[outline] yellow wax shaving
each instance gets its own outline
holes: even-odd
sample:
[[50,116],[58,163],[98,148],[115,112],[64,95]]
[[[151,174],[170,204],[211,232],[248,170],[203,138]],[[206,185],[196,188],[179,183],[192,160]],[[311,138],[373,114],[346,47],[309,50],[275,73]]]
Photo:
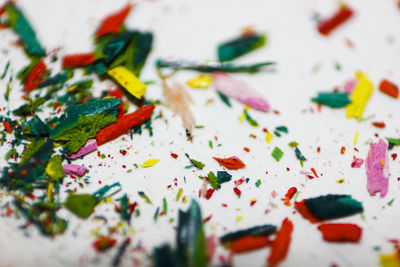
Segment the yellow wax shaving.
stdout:
[[244,218],[242,216],[238,216],[236,219],[236,222],[238,222],[242,220]]
[[145,94],[146,90],[146,85],[139,80],[133,73],[126,68],[122,66],[118,66],[108,71],[107,73],[113,78],[131,94],[137,98],[139,99]]
[[160,161],[159,159],[148,159],[150,160],[146,160],[143,164],[140,164],[141,167],[146,168],[154,166],[154,165]]
[[213,79],[213,77],[209,75],[200,75],[186,82],[190,87],[198,89],[204,89],[208,88],[211,83]]
[[48,199],[52,199],[52,191],[54,187],[54,184],[53,183],[49,183],[47,190],[47,195]]
[[217,229],[216,228],[216,225],[212,224],[211,226],[210,224],[210,229],[213,230]]
[[400,267],[400,261],[398,256],[397,253],[393,253],[391,254],[381,254],[380,257],[380,263],[382,267]]
[[69,93],[74,91],[78,86],[76,85],[69,87],[67,91]]
[[353,144],[356,145],[357,143],[358,138],[359,134],[359,132],[357,131],[354,137]]
[[179,200],[183,192],[183,190],[181,187],[178,192],[176,197],[176,201],[180,201]]
[[341,184],[344,183],[345,180],[342,178],[340,179],[339,180],[338,178],[337,183]]
[[184,196],[182,199],[182,203],[187,203],[187,198]]
[[106,202],[108,203],[112,203],[112,197],[110,196],[106,198]]
[[359,72],[355,74],[358,81],[350,98],[352,102],[347,106],[346,111],[346,117],[351,118],[353,117],[360,121],[361,120],[364,109],[373,90],[373,84],[368,78],[366,74]]
[[247,105],[245,105],[244,110],[244,111],[239,119],[240,122],[244,122],[242,121],[244,120],[246,115],[245,112],[246,111],[248,111],[250,107]]
[[100,229],[96,228],[92,230],[92,235],[97,236],[100,234],[99,230]]
[[384,166],[384,160],[381,160],[381,165]]
[[269,132],[267,132],[265,139],[267,143],[270,143],[272,139],[273,135]]
[[250,198],[250,202],[258,200],[255,198],[251,199]]
[[130,227],[128,229],[129,234],[131,235],[135,234],[135,232],[134,228]]

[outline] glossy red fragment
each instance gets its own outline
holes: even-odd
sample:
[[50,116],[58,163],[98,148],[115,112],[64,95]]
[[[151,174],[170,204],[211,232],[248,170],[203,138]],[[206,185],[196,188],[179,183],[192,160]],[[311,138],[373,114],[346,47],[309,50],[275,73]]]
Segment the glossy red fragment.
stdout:
[[233,189],[236,195],[240,196],[241,194],[241,190],[239,188],[235,187]]
[[232,252],[235,253],[243,253],[248,252],[262,248],[268,246],[272,244],[272,241],[267,237],[269,236],[253,236],[249,235],[237,239],[230,243],[228,243],[226,247]]
[[385,128],[386,126],[384,122],[372,122],[372,125],[378,128]]
[[399,94],[399,91],[397,86],[393,83],[385,79],[383,80],[382,80],[379,86],[379,90],[384,93],[394,98],[398,98]]
[[271,249],[270,254],[267,260],[268,264],[268,266],[275,266],[280,263],[280,262],[286,258],[289,248],[291,240],[291,236],[293,231],[293,224],[287,217],[282,223],[281,227],[277,233],[276,236],[275,240],[273,242]]
[[213,157],[215,160],[219,162],[219,164],[220,164],[227,168],[231,170],[236,170],[242,168],[243,168],[246,166],[238,157],[234,156],[227,158],[219,158]]
[[315,223],[323,221],[321,220],[316,217],[310,212],[305,204],[306,199],[305,201],[305,199],[299,202],[295,202],[295,207],[298,212],[302,215],[302,217],[308,220],[312,223]]
[[106,236],[100,236],[98,239],[93,242],[93,247],[99,252],[105,251],[106,250],[112,247],[116,244],[116,239],[111,238]]
[[318,24],[318,31],[323,35],[329,35],[332,31],[352,17],[354,13],[352,9],[346,6],[342,6],[332,17],[325,19],[321,20]]
[[35,89],[41,81],[42,77],[42,75],[46,72],[47,68],[43,60],[40,60],[31,71],[27,77],[25,82],[24,89],[25,92],[28,93]]
[[297,192],[297,188],[295,187],[291,187],[287,192],[285,195],[285,198],[280,199],[285,202],[283,203],[287,206],[290,206],[291,205],[290,201],[296,193]]
[[128,15],[132,7],[133,6],[129,4],[119,11],[115,13],[110,15],[103,20],[99,28],[96,33],[96,38],[98,38],[107,34],[114,34],[119,32],[124,21]]
[[65,55],[62,60],[62,66],[63,68],[74,67],[78,67],[87,66],[93,63],[94,63],[95,53],[93,52],[89,52],[91,53],[81,53],[77,54]]
[[[113,97],[118,98],[122,100],[122,99],[123,94],[121,89],[119,88],[115,88],[114,90],[110,90],[109,93],[110,96]],[[118,118],[120,118],[124,115],[126,111],[125,110],[124,103],[125,102],[121,101],[120,105],[118,107]]]
[[361,238],[362,232],[362,228],[354,224],[338,224],[333,223],[331,224],[322,224],[318,226],[318,230],[321,231],[324,240],[330,242],[359,242]]
[[5,121],[4,123],[3,121],[3,125],[8,133],[12,133],[12,129],[9,121]]
[[134,112],[126,115],[118,119],[118,121],[106,127],[99,131],[96,135],[96,140],[98,145],[101,145],[118,137],[127,132],[134,127],[144,122],[150,118],[155,107],[154,105],[150,105],[141,108]]

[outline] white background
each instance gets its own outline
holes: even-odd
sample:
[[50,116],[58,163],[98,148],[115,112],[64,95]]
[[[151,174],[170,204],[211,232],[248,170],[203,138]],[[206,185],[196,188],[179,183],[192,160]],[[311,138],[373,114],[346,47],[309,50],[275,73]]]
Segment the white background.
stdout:
[[[196,103],[191,107],[198,125],[204,125],[205,129],[195,129],[193,143],[187,142],[181,120],[164,106],[158,106],[155,115],[162,111],[165,119],[153,121],[154,136],[149,138],[147,131],[131,140],[126,136],[100,147],[99,152],[112,156],[103,160],[93,153],[74,163],[93,166],[88,173],[91,184],[82,188],[73,183],[70,188],[78,187],[78,192],[93,192],[103,185],[119,181],[124,189],[115,199],[125,193],[139,203],[140,217],[132,219],[132,242],[122,262],[123,266],[150,264],[143,254],[150,253],[155,245],[174,242],[176,221],[169,223],[170,218],[176,219],[178,208],[186,208],[187,204],[174,201],[179,188],[183,188],[183,196],[197,198],[202,182],[197,176],[222,169],[211,156],[224,157],[236,155],[246,163],[247,167],[237,171],[230,171],[235,181],[243,176],[250,178],[250,183],[239,186],[243,194],[239,199],[233,192],[234,183],[223,184],[210,200],[200,199],[203,217],[214,215],[205,226],[207,236],[214,235],[218,237],[227,232],[267,223],[279,225],[286,216],[294,222],[294,233],[287,258],[280,266],[330,266],[334,263],[340,266],[377,266],[380,252],[388,253],[394,251],[387,239],[400,238],[398,227],[400,216],[398,195],[400,190],[397,179],[400,175],[399,160],[389,160],[391,174],[388,195],[384,198],[369,195],[366,188],[366,173],[364,164],[360,169],[349,168],[354,155],[365,159],[369,148],[368,142],[378,133],[380,137],[399,137],[399,101],[382,94],[375,88],[363,116],[375,118],[361,122],[346,118],[344,109],[334,110],[324,107],[320,113],[310,99],[319,91],[329,91],[354,77],[354,71],[361,70],[367,72],[376,88],[383,77],[400,84],[399,64],[400,60],[399,33],[400,13],[395,0],[346,1],[356,12],[355,17],[328,37],[319,36],[313,17],[315,13],[325,16],[332,14],[338,7],[338,2],[329,0],[253,0],[249,1],[239,0],[173,0],[167,1],[139,1],[127,19],[126,27],[154,31],[155,39],[153,50],[141,77],[144,81],[157,79],[154,64],[156,58],[170,56],[192,60],[215,59],[217,44],[240,34],[242,27],[253,26],[257,31],[268,33],[268,45],[236,61],[246,63],[273,59],[279,63],[273,70],[253,75],[239,74],[234,76],[247,82],[266,97],[273,110],[281,111],[279,115],[250,110],[250,114],[261,125],[255,129],[246,122],[238,123],[244,106],[232,100],[233,108],[229,109],[218,98],[213,88],[201,91],[187,88]],[[116,252],[115,248],[103,254],[96,253],[90,244],[95,240],[93,229],[106,235],[107,227],[119,223],[119,217],[113,210],[113,204],[97,206],[95,215],[107,216],[108,224],[93,219],[81,220],[65,211],[59,213],[70,222],[65,234],[51,239],[41,236],[33,226],[24,231],[17,228],[25,223],[25,219],[2,216],[0,220],[0,266],[108,266]],[[103,17],[123,7],[127,1],[73,0],[18,0],[18,6],[22,8],[36,30],[39,40],[48,51],[61,46],[60,54],[92,51],[92,35]],[[299,190],[298,200],[330,193],[350,194],[364,204],[364,219],[358,215],[334,221],[356,223],[364,229],[361,242],[357,244],[330,244],[323,241],[316,226],[307,221],[280,200],[292,185]],[[21,51],[10,46],[18,37],[10,30],[0,30],[0,71],[10,59],[14,74],[28,62]],[[234,257],[234,266],[264,266],[269,253],[268,248]],[[20,97],[21,86],[15,81],[9,104],[0,96],[1,109],[14,109],[22,104]],[[274,137],[270,145],[265,142],[264,126],[271,131],[282,124],[289,128],[289,134],[280,138]],[[288,143],[296,140],[307,159],[302,169]],[[184,153],[207,164],[202,171],[183,168],[189,164]],[[168,215],[160,217],[155,224],[152,217],[157,207],[161,206],[163,197],[168,201]],[[156,85],[149,86],[145,97],[162,100],[162,90],[159,80]],[[141,163],[150,158],[160,158],[160,162],[151,169],[135,168],[133,164]],[[311,180],[300,174],[299,170],[309,171],[313,166],[322,177]],[[182,72],[172,78],[182,83],[195,76],[196,72]],[[286,153],[279,163],[270,155],[276,145]],[[94,90],[98,95],[101,90],[112,87],[109,82],[97,82]],[[138,196],[137,191],[144,191],[154,204],[150,206]],[[384,130],[371,127],[371,121],[384,121],[387,126]],[[219,265],[218,256],[228,254],[219,247],[211,265]],[[352,140],[357,131],[359,136],[355,152]],[[123,157],[118,150],[133,147]],[[0,82],[1,92],[5,92],[6,79]],[[10,199],[4,195],[0,200],[3,206]],[[263,184],[257,189],[254,183],[260,178]],[[345,39],[351,40],[355,47],[350,49]],[[175,161],[169,152],[177,153],[180,157]],[[334,69],[337,62],[342,66],[341,72]],[[212,139],[215,147],[210,149],[207,142]],[[346,146],[346,154],[340,155],[340,148]],[[9,150],[9,146],[2,146],[2,154]],[[251,199],[257,199],[257,203],[250,208]],[[139,251],[134,247],[142,245],[145,250]],[[336,182],[341,178],[346,179],[342,185]],[[251,149],[250,153],[243,151],[243,146]],[[386,204],[395,197],[392,207]],[[178,186],[174,185],[173,178],[178,178]],[[123,236],[116,233],[116,237],[120,242]],[[400,149],[396,148],[389,153],[398,153]],[[214,99],[213,103],[206,105],[208,99]],[[235,222],[238,216],[244,217],[241,221]],[[222,202],[228,204],[227,208],[221,207]],[[53,66],[54,74],[59,65]],[[319,145],[321,153],[315,152]],[[258,138],[249,138],[252,133]]]

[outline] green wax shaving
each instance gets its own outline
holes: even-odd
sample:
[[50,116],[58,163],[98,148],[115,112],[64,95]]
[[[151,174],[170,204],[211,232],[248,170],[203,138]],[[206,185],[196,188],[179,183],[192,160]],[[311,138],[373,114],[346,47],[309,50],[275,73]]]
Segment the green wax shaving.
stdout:
[[156,68],[168,68],[176,70],[194,70],[202,72],[214,72],[214,71],[235,73],[240,72],[250,72],[250,73],[259,71],[263,67],[273,65],[276,63],[274,62],[264,62],[246,65],[237,65],[233,64],[216,62],[200,63],[181,60],[177,61],[170,60],[158,59],[156,62]]
[[22,199],[17,199],[14,203],[23,216],[38,227],[42,234],[49,236],[53,236],[64,232],[68,225],[67,221],[63,219],[57,217],[56,211],[57,207],[54,203],[50,202],[45,202],[41,201],[31,205],[27,203]]
[[295,141],[293,141],[288,144],[290,147],[297,147],[299,144]]
[[70,194],[67,199],[64,203],[65,208],[66,208],[77,216],[84,219],[88,218],[92,213],[94,208],[97,204],[98,202],[96,198],[92,195],[90,194]]
[[34,117],[34,118],[29,121],[23,126],[23,130],[24,134],[31,135],[48,135],[50,134],[52,130],[49,126],[49,125],[45,123],[37,116]]
[[22,158],[19,164],[21,166],[25,164],[32,158],[34,154],[45,142],[45,140],[43,139],[38,139],[40,140],[35,140],[24,150],[22,154]]
[[133,36],[133,32],[124,32],[109,36],[105,36],[98,41],[95,58],[95,60],[101,60],[106,66],[110,66],[116,58],[124,52]]
[[218,183],[218,179],[213,172],[210,171],[207,176],[210,184],[214,189],[219,190],[221,186],[219,182]]
[[186,152],[185,154],[186,156],[195,167],[199,169],[203,169],[205,166],[205,164],[201,162],[191,158],[189,156]]
[[295,149],[295,152],[296,158],[300,160],[301,161],[306,161],[306,159],[299,149],[298,148],[297,146]]
[[221,184],[222,183],[228,182],[231,180],[232,174],[231,176],[228,172],[224,171],[217,171],[217,182]]
[[280,126],[275,128],[277,129],[275,130],[286,133],[287,135],[288,131],[288,128],[285,126]]
[[123,65],[138,77],[139,77],[142,69],[150,52],[152,47],[153,37],[152,33],[136,31],[132,31],[133,36],[126,49],[125,53],[121,54],[118,58],[113,61],[111,68],[121,65]]
[[394,145],[396,146],[400,146],[400,138],[396,139],[397,138],[385,138],[389,143]]
[[172,248],[168,245],[163,245],[163,246],[155,248],[153,254],[153,261],[154,267],[164,267],[168,266],[170,267],[174,267],[178,266],[175,257],[175,255],[171,249]]
[[180,210],[179,212],[178,219],[177,242],[177,259],[179,266],[203,267],[207,267],[207,255],[205,235],[204,233],[200,207],[196,201],[192,200],[191,204],[187,212]]
[[22,105],[17,109],[11,112],[15,115],[20,116],[25,116],[32,115],[36,112],[38,108],[44,104],[47,100],[46,98],[42,97],[38,97],[30,103]]
[[239,37],[222,44],[218,45],[218,57],[219,61],[229,61],[241,56],[252,51],[265,45],[267,39],[265,34],[253,34],[251,35],[247,35]]
[[325,196],[322,196],[315,198],[308,199],[304,202],[309,211],[316,217],[323,220],[335,219],[344,217],[352,215],[358,213],[362,213],[363,209],[362,203],[355,200],[349,195],[329,195]]
[[[110,185],[106,185],[101,188],[94,193],[93,194],[93,195],[97,200],[99,202],[103,199],[109,197],[118,192],[121,190],[121,184],[118,182],[117,182]],[[110,195],[106,195],[111,189],[116,188],[115,187],[119,189],[117,189],[109,194]]]
[[274,159],[278,162],[279,162],[284,153],[277,147],[275,147],[271,154]]
[[132,213],[129,210],[129,200],[126,194],[124,194],[124,196],[120,198],[120,206],[121,218],[130,224],[131,217]]
[[249,122],[251,126],[256,127],[258,126],[257,120],[256,122],[249,114],[245,109],[244,111],[245,117],[248,122]]
[[[51,140],[45,141],[38,141],[34,143],[32,148],[27,152],[24,151],[23,156],[23,160],[18,164],[11,164],[11,172],[9,172],[8,168],[3,168],[3,174],[0,180],[0,184],[1,184],[10,190],[14,190],[19,189],[23,191],[27,194],[31,193],[35,184],[38,183],[43,183],[45,175],[43,173],[51,154],[53,149],[53,140],[49,139]],[[26,157],[30,155],[29,159]]]
[[46,55],[46,53],[38,41],[35,33],[33,29],[28,21],[25,17],[21,10],[17,8],[13,3],[7,3],[6,6],[6,11],[8,18],[8,23],[10,27],[14,29],[19,36],[22,41],[23,41],[26,52],[30,55],[35,56],[40,56],[42,57]]
[[138,192],[138,193],[140,197],[144,199],[146,203],[151,204],[152,206],[152,202],[151,201],[145,193],[141,191]]
[[312,98],[312,101],[320,104],[334,108],[339,108],[344,107],[351,103],[348,93],[342,92],[319,92],[317,96],[317,97]]
[[265,225],[257,226],[253,227],[243,230],[241,230],[223,235],[220,239],[221,243],[227,243],[232,242],[242,237],[251,235],[252,236],[264,236],[272,234],[276,232],[277,228],[276,226],[267,224]]
[[228,107],[232,107],[232,104],[230,102],[228,97],[224,94],[219,91],[216,91],[222,102],[226,104]]
[[8,61],[5,67],[3,74],[1,75],[0,79],[4,79],[6,75],[10,65],[10,61]]
[[73,72],[71,71],[64,71],[64,72],[56,74],[56,75],[49,77],[45,80],[42,82],[38,84],[38,88],[42,88],[44,87],[57,85],[61,84],[61,85],[63,84],[69,79],[73,77]]
[[166,198],[163,198],[163,211],[164,215],[167,215],[168,211],[168,207]]
[[96,133],[101,129],[117,120],[118,106],[121,102],[121,100],[116,98],[108,98],[110,99],[99,100],[85,104],[72,106],[67,109],[67,116],[62,116],[59,123],[53,130],[51,136],[55,140],[65,142],[63,146],[66,153],[71,154],[77,151],[91,138],[95,137]]

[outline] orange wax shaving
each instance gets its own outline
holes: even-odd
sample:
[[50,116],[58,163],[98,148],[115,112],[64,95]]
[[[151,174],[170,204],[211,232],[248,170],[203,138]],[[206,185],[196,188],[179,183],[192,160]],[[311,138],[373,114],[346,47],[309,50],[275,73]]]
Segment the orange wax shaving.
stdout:
[[242,168],[243,168],[246,166],[238,157],[234,156],[227,158],[219,158],[213,157],[215,160],[219,162],[219,164],[220,164],[227,168],[231,170],[236,170]]
[[362,230],[363,229],[358,226],[354,224],[347,224],[334,223],[330,224],[322,224],[318,226],[318,230],[322,232],[323,238],[325,241],[334,242],[358,242],[361,238]]
[[64,68],[71,67],[75,67],[86,66],[91,64],[94,62],[95,54],[94,52],[89,52],[91,53],[81,53],[77,54],[65,55],[62,60],[62,67]]
[[115,13],[110,15],[103,20],[99,28],[96,33],[96,38],[98,38],[107,34],[114,34],[119,32],[124,21],[128,15],[133,5],[129,4],[119,11]]
[[150,118],[155,107],[154,105],[150,105],[141,108],[134,112],[126,115],[118,119],[118,121],[104,128],[97,133],[96,136],[97,145],[101,145],[118,137],[127,132],[134,127],[144,122]]
[[280,262],[285,259],[289,249],[291,239],[291,235],[293,230],[293,224],[287,217],[282,223],[280,230],[277,232],[275,240],[273,242],[271,249],[270,254],[267,261],[269,266],[275,266]]
[[24,87],[24,91],[28,93],[35,89],[37,87],[40,82],[42,78],[42,75],[46,72],[47,68],[43,60],[40,60],[31,71],[27,77],[25,83]]
[[272,244],[272,240],[269,240],[268,236],[262,235],[264,236],[256,236],[248,235],[250,236],[245,236],[235,240],[227,245],[227,248],[234,253],[242,253],[251,251],[265,247]]

